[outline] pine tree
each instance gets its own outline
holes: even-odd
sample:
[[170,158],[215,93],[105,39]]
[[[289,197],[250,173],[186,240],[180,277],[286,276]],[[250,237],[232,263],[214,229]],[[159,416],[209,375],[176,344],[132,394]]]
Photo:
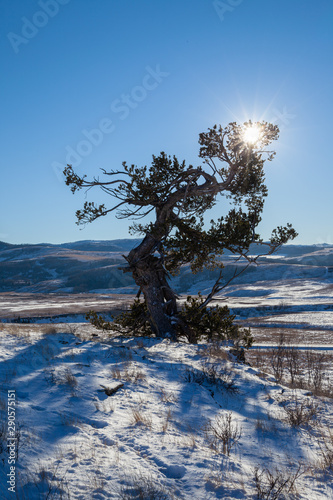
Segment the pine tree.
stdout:
[[[125,257],[127,264],[122,271],[131,273],[144,298],[143,302],[135,300],[130,316],[121,317],[122,325],[131,325],[157,336],[174,340],[183,334],[191,342],[195,342],[201,337],[214,338],[214,333],[221,338],[239,338],[241,334],[234,324],[230,323],[228,310],[220,307],[207,308],[213,297],[222,289],[223,265],[220,258],[226,250],[252,264],[258,257],[249,256],[250,245],[255,243],[267,248],[266,254],[272,253],[298,235],[290,224],[273,229],[269,242],[264,242],[257,232],[257,227],[260,222],[267,191],[265,183],[264,164],[274,158],[275,152],[266,149],[269,144],[278,139],[279,130],[277,126],[266,122],[250,122],[240,125],[231,122],[227,127],[215,126],[199,136],[201,166],[195,167],[162,152],[159,156],[153,156],[151,167],[130,165],[123,162],[121,170],[102,171],[103,180],[96,176],[91,180],[77,174],[69,164],[65,169],[66,182],[74,194],[77,190],[98,187],[117,201],[108,209],[104,204],[96,205],[92,202],[85,202],[82,210],[76,212],[77,224],[86,224],[115,211],[118,218],[130,218],[136,220],[129,230],[143,235],[142,241]],[[185,306],[179,310],[176,293],[169,284],[169,275],[177,272],[183,264],[189,264],[194,273],[206,268],[220,268],[220,274],[210,294],[205,298],[189,298]],[[204,214],[218,203],[220,194],[224,199],[224,205],[232,205],[227,213],[207,226],[204,222]],[[92,313],[95,323],[105,327],[103,321]],[[145,224],[135,222],[146,217],[151,220]],[[249,338],[249,331],[242,331],[242,337]]]

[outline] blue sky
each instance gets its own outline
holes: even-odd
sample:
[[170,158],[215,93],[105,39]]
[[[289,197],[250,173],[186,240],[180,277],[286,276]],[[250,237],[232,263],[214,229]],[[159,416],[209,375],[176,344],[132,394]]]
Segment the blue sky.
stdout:
[[[198,135],[215,124],[227,125],[231,121],[260,120],[273,121],[282,127],[275,160],[267,164],[266,175],[269,194],[265,207],[261,232],[266,239],[274,227],[291,222],[300,234],[294,244],[333,243],[332,170],[332,77],[333,3],[329,0],[227,0],[218,2],[203,0],[1,0],[1,53],[3,73],[1,81],[1,129],[0,240],[12,243],[63,242],[84,239],[112,239],[128,237],[128,223],[109,215],[80,230],[75,224],[75,212],[85,202],[84,192],[73,196],[60,175],[61,169],[68,161],[76,165],[78,173],[97,174],[99,168],[120,168],[122,160],[140,165],[151,163],[151,155],[163,151],[195,165],[200,165]],[[212,217],[222,216],[227,208],[222,201],[213,209]],[[89,192],[87,200],[105,201],[98,192]]]

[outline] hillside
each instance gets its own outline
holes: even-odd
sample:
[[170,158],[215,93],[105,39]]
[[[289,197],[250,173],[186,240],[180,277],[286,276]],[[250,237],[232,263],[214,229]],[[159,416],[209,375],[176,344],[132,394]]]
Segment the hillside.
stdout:
[[[43,243],[36,245],[11,245],[0,241],[0,292],[65,293],[99,292],[112,293],[135,293],[137,288],[130,274],[121,272],[118,267],[124,264],[123,255],[136,245],[139,240],[125,239],[106,241],[81,241],[56,245]],[[253,265],[233,283],[251,283],[279,278],[290,279],[325,279],[333,276],[333,245],[315,246],[285,245],[275,256],[259,258],[259,266]],[[205,271],[194,276],[185,265],[178,276],[173,279],[173,284],[178,293],[187,293],[191,288],[194,293],[210,286],[210,283],[216,279],[217,272]],[[233,256],[227,253],[223,257],[225,268],[224,276],[226,281],[233,275],[235,268]],[[254,245],[251,249],[251,254],[257,254],[258,248]],[[237,267],[244,266],[241,261]]]
[[100,288],[104,289],[125,287],[133,285],[133,281],[129,275],[124,275],[118,268],[123,262],[122,254],[128,252],[133,244],[133,240],[116,240],[103,242],[85,241],[55,245],[48,244],[28,245],[9,245],[0,243],[0,292],[39,292],[76,293],[85,292]]
[[[178,499],[277,499],[324,500],[332,498],[333,440],[332,432],[333,268],[333,246],[285,246],[276,256],[261,258],[259,266],[252,266],[215,297],[215,303],[228,305],[240,325],[251,326],[255,346],[246,353],[247,365],[237,362],[229,345],[196,345],[153,338],[115,336],[97,330],[84,319],[89,308],[105,313],[127,308],[137,288],[130,277],[119,270],[124,255],[135,243],[132,239],[101,242],[82,241],[60,245],[0,245],[1,292],[0,297],[0,418],[5,422],[10,393],[17,406],[14,449],[8,453],[6,444],[9,431],[5,424],[0,429],[0,461],[5,464],[10,452],[15,455],[17,498],[34,500],[139,499],[173,500]],[[172,282],[183,302],[186,293],[208,292],[217,274],[207,270],[194,276],[185,265]],[[0,469],[0,489],[5,500],[13,497],[7,490],[7,472],[4,467]],[[232,255],[224,255],[225,281],[229,279],[236,269]],[[276,347],[282,333],[286,342],[280,352]],[[276,371],[276,358],[281,363],[282,373]],[[290,381],[291,374],[296,377],[293,387]],[[246,263],[239,262],[238,271]]]
[[[308,390],[289,388],[278,383],[274,377],[250,366],[237,364],[228,351],[157,339],[93,337],[91,325],[42,327],[35,325],[3,325],[0,346],[0,416],[4,422],[9,388],[17,406],[16,435],[16,459],[17,497],[9,492],[5,467],[0,469],[0,486],[4,499],[16,498],[35,500],[50,498],[55,500],[158,499],[162,500],[189,499],[276,499],[323,500],[332,498],[332,436],[331,432],[332,406],[329,398],[311,397]],[[5,426],[0,438],[0,460],[5,461],[8,455],[4,445],[7,435]],[[294,419],[301,409],[303,417],[295,424]]]

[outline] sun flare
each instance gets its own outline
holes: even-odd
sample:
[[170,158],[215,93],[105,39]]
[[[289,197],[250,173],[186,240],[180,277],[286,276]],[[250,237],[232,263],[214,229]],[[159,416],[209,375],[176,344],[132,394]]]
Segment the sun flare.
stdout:
[[251,125],[248,125],[245,129],[243,134],[243,138],[244,142],[249,143],[247,144],[253,145],[259,142],[261,138],[261,132],[259,127],[255,124]]

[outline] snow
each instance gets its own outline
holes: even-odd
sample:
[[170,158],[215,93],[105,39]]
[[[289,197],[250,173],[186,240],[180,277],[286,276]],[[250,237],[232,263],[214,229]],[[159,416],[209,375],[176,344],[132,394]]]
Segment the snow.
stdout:
[[46,322],[50,321],[50,316],[56,317],[61,314],[63,316],[66,314],[72,317],[76,315],[83,315],[92,308],[99,311],[108,311],[113,307],[119,307],[119,302],[124,302],[128,301],[128,296],[116,295],[108,294],[110,295],[76,294],[63,295],[59,294],[40,294],[36,295],[32,293],[27,294],[21,293],[6,293],[1,296],[1,303],[0,318],[15,319],[18,315],[22,318],[27,318],[36,317],[45,318]]
[[[213,384],[201,376],[214,361],[208,356],[204,345],[191,345],[154,339],[93,337],[94,329],[89,325],[57,325],[55,332],[47,325],[23,325],[1,324],[0,360],[1,420],[6,423],[7,390],[15,390],[17,409],[16,425],[20,428],[19,452],[16,464],[16,486],[19,498],[32,500],[46,498],[66,498],[81,499],[138,498],[133,493],[139,484],[146,494],[140,498],[229,499],[237,498],[246,499],[255,498],[253,471],[256,466],[295,471],[298,463],[315,462],[320,453],[316,438],[310,438],[306,428],[293,428],[284,421],[282,403],[292,397],[294,392],[277,384],[272,376],[264,377],[254,368],[226,359],[218,359],[217,370],[220,375],[231,377],[238,392],[229,391],[220,384]],[[306,470],[296,483],[300,499],[330,499],[333,494],[333,479],[331,475]],[[209,440],[209,423],[231,411],[233,425],[241,429],[241,437],[227,456]],[[332,423],[333,411],[331,400],[315,398],[319,405],[316,419]],[[2,499],[16,498],[6,489],[8,468],[6,451],[2,450],[3,467],[0,472]],[[107,397],[104,388],[113,388],[121,383],[125,384],[115,394]],[[297,390],[298,399],[305,402],[310,401],[306,391]],[[154,489],[160,491],[160,496],[147,496]]]
[[[298,499],[333,499],[333,474],[318,467],[321,454],[318,438],[321,428],[332,428],[333,414],[332,400],[313,396],[306,390],[291,389],[278,384],[272,375],[261,373],[254,367],[238,364],[226,355],[213,360],[203,346],[140,338],[111,338],[95,330],[84,318],[89,309],[107,312],[126,308],[136,292],[133,286],[119,289],[102,289],[83,294],[61,294],[5,293],[1,295],[0,328],[0,461],[0,497],[5,499],[16,498],[7,488],[9,467],[6,447],[8,390],[14,390],[17,404],[16,419],[19,440],[17,460],[15,464],[17,498],[30,500],[70,498],[75,500],[119,498],[140,498],[134,494],[141,487],[142,498],[227,499],[255,499],[254,467],[266,467],[273,472],[277,469],[288,475],[301,464],[307,465],[297,482]],[[331,352],[333,345],[333,279],[325,267],[301,266],[288,267],[274,262],[283,256],[277,256],[268,268],[265,264],[220,292],[213,304],[228,305],[237,322],[261,334],[260,341],[255,343],[255,349],[266,349],[276,344],[280,330],[300,348]],[[241,430],[241,437],[227,455],[212,441],[210,426],[231,412],[233,426]],[[308,426],[292,427],[286,422],[284,409],[295,397],[305,405],[318,404],[318,412]],[[231,377],[238,392],[230,391],[220,382],[213,383],[205,374],[214,361],[220,377]],[[213,281],[205,280],[193,284],[193,275],[182,275],[184,285],[191,281],[192,293],[210,291]],[[32,320],[31,324],[9,323],[18,316]],[[332,368],[328,367],[327,379],[332,381]],[[108,390],[121,386],[117,391],[108,397]],[[321,248],[318,258],[329,251]]]
[[138,290],[139,290],[138,287],[134,287],[129,286],[125,287],[112,288],[104,289],[97,289],[89,291],[89,293],[98,294],[137,294]]
[[333,326],[333,311],[326,311],[316,312],[312,311],[308,313],[299,312],[296,314],[278,314],[264,318],[257,319],[244,322],[247,326],[271,326],[283,328],[289,327],[292,328],[310,328],[326,330],[332,330]]

